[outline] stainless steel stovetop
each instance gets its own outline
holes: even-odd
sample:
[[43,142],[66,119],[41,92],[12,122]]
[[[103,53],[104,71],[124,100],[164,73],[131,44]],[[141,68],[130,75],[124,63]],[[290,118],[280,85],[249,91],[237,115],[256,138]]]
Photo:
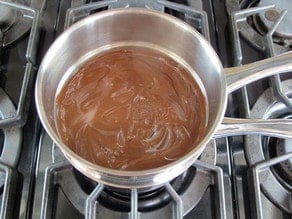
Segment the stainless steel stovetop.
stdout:
[[[213,46],[225,67],[236,66],[252,62],[291,50],[292,38],[292,7],[288,0],[275,1],[271,0],[193,0],[175,1],[153,0],[109,0],[105,1],[75,0],[52,1],[48,0],[0,0],[0,38],[2,46],[0,50],[0,181],[0,218],[182,218],[277,218],[292,218],[292,140],[255,135],[241,136],[213,139],[199,159],[188,171],[160,188],[150,188],[142,191],[111,188],[91,181],[72,167],[42,128],[38,119],[34,103],[34,82],[41,59],[52,42],[67,27],[86,16],[100,11],[118,7],[146,7],[176,16],[195,27]],[[255,82],[229,95],[226,116],[230,117],[255,119],[292,118],[292,73],[288,72]]]

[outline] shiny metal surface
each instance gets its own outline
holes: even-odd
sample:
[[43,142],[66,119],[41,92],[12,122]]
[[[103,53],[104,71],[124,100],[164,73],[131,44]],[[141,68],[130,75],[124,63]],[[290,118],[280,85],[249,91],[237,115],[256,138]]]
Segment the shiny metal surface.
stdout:
[[[171,16],[150,10],[140,9],[120,9],[100,13],[86,18],[68,29],[58,38],[49,50],[42,62],[40,67],[36,84],[36,102],[41,121],[49,134],[52,138],[61,148],[68,160],[78,169],[90,178],[100,182],[114,186],[123,187],[147,187],[162,184],[177,176],[190,166],[202,152],[206,144],[211,138],[217,124],[220,123],[225,108],[226,98],[225,80],[222,76],[222,67],[217,56],[211,47],[203,37],[195,30],[183,22]],[[54,102],[58,84],[67,70],[76,64],[79,60],[93,51],[99,48],[121,42],[122,41],[141,42],[150,44],[167,51],[182,60],[194,69],[196,69],[196,73],[192,72],[193,76],[198,79],[197,72],[205,88],[207,86],[206,90],[210,109],[208,126],[209,132],[200,144],[184,157],[170,165],[147,171],[136,171],[130,172],[107,169],[90,163],[84,160],[75,154],[61,142],[56,132],[54,118]],[[214,65],[209,65],[201,60],[213,60]],[[150,35],[147,33],[155,31],[155,34]],[[177,44],[177,39],[181,39],[181,43]],[[212,74],[212,80],[207,76]],[[201,73],[199,69],[205,69]],[[213,92],[213,90],[219,91],[221,92]]]
[[[282,73],[286,73],[292,71],[291,54],[289,51],[289,53],[285,53],[278,56],[249,64],[244,65],[236,67],[225,69],[226,78],[228,86],[228,92],[230,93],[235,90],[242,87],[247,84],[266,77]],[[221,137],[229,135],[252,134],[258,134],[269,135],[277,137],[281,137],[292,138],[292,124],[291,120],[286,120],[282,119],[276,120],[257,120],[224,118],[223,125],[221,125],[215,134],[216,137]]]
[[[200,218],[223,218],[220,216],[224,215],[228,218],[233,218],[232,209],[232,201],[229,176],[224,174],[223,177],[220,173],[220,169],[218,166],[216,171],[211,170],[203,164],[197,167],[197,174],[195,178],[195,183],[182,195],[184,214],[188,213],[184,218],[194,218],[194,216]],[[73,174],[69,172],[74,168],[66,162],[67,166],[62,171],[53,173],[56,177],[52,180],[53,186],[49,186],[51,193],[56,188],[60,194],[63,190],[66,198],[55,197],[51,196],[52,202],[59,203],[56,210],[53,204],[48,211],[55,213],[55,218],[82,218],[81,214],[78,213],[82,211],[84,216],[84,207],[87,195],[81,189],[77,189],[74,187],[78,185]],[[42,180],[43,174],[43,169],[53,163],[64,161],[63,155],[56,146],[51,147],[52,143],[48,136],[47,136],[45,141],[49,140],[49,144],[45,144],[39,147],[43,152],[39,154],[40,158],[37,162],[39,166],[36,172],[36,186],[34,196],[33,218],[39,218],[39,212],[43,210],[40,206],[41,200],[38,196],[44,185]],[[213,170],[219,152],[221,155],[220,162],[224,168],[228,169],[227,164],[223,162],[228,156],[228,149],[226,152],[222,143],[222,146],[212,144],[211,150],[207,145],[200,159],[210,163]],[[97,207],[96,212],[96,218],[129,218],[128,212],[109,211],[111,210],[102,206],[98,202],[94,202]],[[170,205],[154,212],[143,212],[140,218],[172,218],[172,205]],[[219,178],[224,178],[224,191],[218,184]],[[228,201],[228,204],[221,204],[219,200],[222,200],[222,192]],[[72,204],[72,206],[68,206],[68,202]],[[74,210],[71,208],[78,209],[78,212]],[[219,172],[219,177],[215,174]],[[226,209],[222,208],[224,205]],[[75,3],[76,1],[71,1]]]
[[[83,218],[88,212],[85,205],[88,199],[88,194],[83,191],[74,172],[74,168],[67,162],[64,156],[57,146],[51,140],[45,132],[40,137],[39,153],[37,161],[37,165],[32,218],[40,218],[40,211],[46,211],[46,218],[50,218],[50,214],[53,213],[55,218]],[[190,186],[181,194],[179,194],[183,204],[183,210],[184,218],[188,219],[199,218],[233,218],[232,209],[233,211],[232,203],[231,184],[229,176],[222,172],[221,168],[231,168],[224,161],[230,152],[225,151],[225,138],[220,145],[216,144],[214,139],[207,145],[200,157],[200,163],[197,161],[192,169],[196,168],[196,174]],[[130,216],[137,216],[142,219],[157,218],[172,218],[175,211],[172,200],[168,205],[153,211],[143,212],[137,212],[134,208],[127,212],[114,211],[102,205],[97,201],[93,200],[88,206],[96,206],[96,218],[130,218]],[[53,169],[56,167],[53,163],[64,162],[64,168],[59,171],[50,171],[54,179],[50,184],[44,183],[43,179],[45,168],[49,166]],[[48,209],[42,208],[42,201],[46,199],[42,196],[42,191],[49,189],[50,197]],[[185,14],[190,20],[197,18],[189,15],[190,9]],[[136,206],[135,194],[130,201]],[[72,0],[70,4],[82,2],[86,1],[80,1]],[[198,23],[202,25],[199,15],[197,15]],[[62,196],[56,195],[56,189],[58,193],[64,193]],[[221,202],[225,196],[226,204]],[[221,166],[215,161],[220,160]],[[81,14],[76,13],[76,18]],[[49,21],[54,16],[49,16]],[[87,5],[97,4],[96,2]],[[152,199],[156,202],[156,197]],[[198,30],[202,29],[199,25]],[[141,200],[139,198],[138,206]],[[196,4],[199,1],[195,0]]]
[[[292,71],[290,52],[288,53],[284,53],[278,56],[249,64],[239,66],[225,69],[225,73],[228,86],[228,92],[230,93],[244,86],[245,85],[266,77],[274,75],[274,84],[277,97],[285,102],[288,107],[292,104],[280,88],[279,81],[279,74]],[[267,121],[263,120],[257,120],[225,118],[222,125],[221,125],[214,136],[218,137],[247,134],[259,134],[268,135],[276,137],[282,137],[291,138],[292,123],[291,120],[271,120]],[[281,21],[285,13],[283,13],[283,16],[276,19],[276,23],[267,35],[267,41],[269,42],[270,54],[275,54],[272,50],[271,36]],[[236,43],[234,47],[236,52],[238,55],[237,60],[238,64],[241,63],[242,57],[239,43]],[[237,32],[233,31],[233,35],[239,37]],[[253,9],[245,9],[250,10],[254,13]],[[262,9],[266,9],[270,7],[265,7]],[[237,31],[237,28],[232,29]],[[236,15],[241,13],[237,12]],[[246,13],[242,13],[246,16]]]
[[248,84],[263,78],[278,74],[285,73],[292,71],[292,65],[291,60],[292,56],[292,52],[287,52],[274,57],[255,62],[248,64],[243,65],[224,69],[228,88],[228,94]]
[[[212,138],[224,115],[227,93],[232,91],[260,78],[292,70],[292,53],[288,53],[248,65],[227,69],[225,71],[228,87],[226,85],[224,71],[218,58],[211,46],[197,31],[183,22],[171,16],[150,10],[129,8],[129,9],[108,10],[86,18],[65,31],[53,44],[44,58],[40,67],[36,84],[36,104],[41,121],[48,133],[61,149],[69,161],[79,170],[90,178],[105,184],[127,188],[147,187],[162,184],[177,176],[189,167],[203,151],[207,142]],[[130,172],[113,170],[89,163],[71,151],[59,138],[55,127],[54,114],[55,97],[61,85],[65,83],[66,77],[77,67],[79,62],[99,51],[118,45],[136,44],[136,43],[149,46],[165,51],[182,63],[189,67],[191,74],[197,81],[200,79],[207,96],[209,111],[206,136],[192,151],[180,159],[164,167],[143,171],[134,171]],[[286,126],[285,136],[292,136],[292,123],[287,121],[282,121],[279,125]],[[279,134],[279,129],[264,129],[264,133]],[[149,37],[148,33],[154,31],[156,32]],[[254,131],[254,126],[250,126],[250,130]],[[175,43],[180,39],[180,44]]]
[[96,200],[98,197],[100,193],[103,189],[103,184],[99,184],[88,197],[86,200],[85,205],[86,205],[85,209],[86,207],[85,219],[95,219],[96,217]]
[[214,136],[215,138],[222,137],[240,135],[248,134],[251,135],[256,135],[260,134],[270,136],[282,138],[292,138],[292,121],[289,119],[271,119],[267,120],[263,119],[242,119],[228,118],[224,118],[223,123],[219,127]]
[[[263,145],[264,139],[274,139],[267,136],[248,135],[230,138],[232,143],[231,154],[233,173],[232,177],[235,189],[234,196],[237,204],[235,214],[237,218],[265,218],[269,219],[280,218],[290,218],[290,214],[279,207],[279,203],[284,204],[290,203],[284,200],[292,194],[279,188],[280,184],[269,169],[273,169],[273,166],[262,169],[258,168],[256,172],[260,180],[256,186],[254,182],[255,178],[251,177],[249,173],[254,171],[254,166],[260,166],[269,161],[269,147],[271,151],[276,145]],[[275,5],[270,5],[255,7],[255,3],[261,1],[240,1],[226,0],[226,9],[230,15],[231,23],[233,61],[233,65],[238,66],[247,63],[251,63],[257,60],[283,53],[288,50],[292,42],[286,38],[277,37],[274,30],[277,29],[277,23],[282,21],[280,16],[266,32],[261,32],[257,22],[258,14],[265,14],[267,10],[275,10]],[[280,96],[285,95],[285,99],[291,99],[291,96],[287,96],[289,89],[284,88],[292,82],[285,82],[285,78],[291,79],[291,73],[287,73],[283,75],[271,77],[252,84],[233,94],[237,98],[239,109],[239,116],[242,118],[261,119],[282,118],[277,116],[267,116],[273,111],[282,112],[275,109],[275,105],[281,105],[282,109],[290,103],[286,104]],[[265,117],[257,116],[253,115],[260,111],[264,113],[269,111]],[[258,104],[257,101],[263,103],[267,101],[272,105]],[[269,91],[269,95],[262,94],[267,88]],[[280,11],[281,16],[285,15],[285,11]],[[274,4],[281,3],[278,1],[273,1]],[[285,113],[290,112],[286,108]],[[270,193],[274,196],[272,199]]]

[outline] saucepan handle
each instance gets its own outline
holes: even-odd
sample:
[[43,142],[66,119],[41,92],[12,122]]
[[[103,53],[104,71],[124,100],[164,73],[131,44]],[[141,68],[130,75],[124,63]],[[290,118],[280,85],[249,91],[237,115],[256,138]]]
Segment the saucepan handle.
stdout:
[[227,68],[224,69],[226,79],[227,83],[227,88],[228,94],[250,83],[263,78],[274,75],[287,72],[292,71],[292,51],[277,56],[259,61],[253,63],[235,67]]
[[256,134],[269,136],[281,138],[292,138],[292,120],[286,119],[273,119],[265,120],[257,119],[259,120],[249,119],[226,118],[224,118],[223,122],[215,133],[214,137],[216,138],[230,136],[250,134]]

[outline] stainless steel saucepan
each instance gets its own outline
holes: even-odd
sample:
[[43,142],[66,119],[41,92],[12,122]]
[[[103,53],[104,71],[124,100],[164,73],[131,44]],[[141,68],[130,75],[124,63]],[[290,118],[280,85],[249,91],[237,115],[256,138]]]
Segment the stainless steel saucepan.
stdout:
[[[60,36],[52,45],[43,59],[38,72],[35,95],[38,114],[43,125],[50,136],[74,167],[93,180],[109,185],[122,188],[143,188],[162,184],[174,178],[190,167],[203,151],[206,145],[213,137],[249,133],[254,133],[272,135],[278,137],[292,137],[292,123],[288,120],[260,121],[227,119],[223,120],[228,94],[237,89],[255,80],[275,74],[292,71],[292,53],[287,53],[273,58],[234,68],[223,69],[222,64],[211,46],[195,29],[182,21],[172,16],[147,9],[128,8],[104,11],[90,16],[73,25],[65,31]],[[193,145],[193,149],[183,157],[167,165],[160,167],[143,171],[122,171],[106,168],[89,162],[79,156],[63,143],[56,130],[54,114],[55,98],[59,88],[64,82],[64,77],[78,67],[82,61],[93,55],[115,46],[132,45],[138,44],[148,46],[166,52],[175,59],[189,68],[194,78],[200,82],[205,90],[209,109],[208,116],[207,129],[205,136],[199,144]]]

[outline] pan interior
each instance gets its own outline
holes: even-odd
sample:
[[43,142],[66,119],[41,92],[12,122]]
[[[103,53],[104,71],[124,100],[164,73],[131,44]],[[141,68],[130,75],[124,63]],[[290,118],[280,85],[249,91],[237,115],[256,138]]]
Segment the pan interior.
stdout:
[[[204,100],[204,107],[205,111],[203,121],[203,123],[199,123],[195,126],[198,131],[195,132],[202,133],[199,137],[194,137],[198,134],[192,133],[189,134],[192,135],[192,139],[189,139],[193,142],[188,141],[188,149],[183,151],[183,156],[188,153],[195,148],[205,135],[206,129],[208,122],[208,115],[209,109],[208,104],[207,95],[202,82],[200,78],[193,68],[189,65],[182,59],[173,53],[167,50],[166,49],[150,43],[140,42],[128,42],[121,42],[109,45],[90,52],[79,59],[74,65],[69,68],[62,78],[57,88],[57,91],[55,97],[55,102],[58,103],[58,98],[62,96],[62,92],[64,88],[75,77],[83,66],[90,62],[96,58],[102,57],[110,52],[115,52],[127,50],[130,50],[134,48],[144,49],[153,51],[160,52],[156,54],[163,54],[173,60],[186,70],[191,80],[193,80],[199,88],[198,93],[201,93]],[[54,112],[55,118],[55,125],[57,129],[59,137],[63,140],[63,143],[73,150],[74,152],[78,154],[85,159],[97,164],[104,166],[102,164],[98,163],[99,161],[92,159],[92,152],[90,156],[82,154],[79,149],[76,149],[76,146],[72,147],[72,143],[64,142],[64,133],[60,129],[60,127],[64,127],[64,123],[62,126],[58,125],[60,120],[58,113],[60,112],[58,104],[55,104]],[[145,167],[147,169],[141,169],[136,164],[135,167],[140,169],[130,169],[131,170],[148,170],[149,166],[147,164],[143,164],[143,168]],[[159,160],[167,159],[168,164],[177,159],[171,159],[165,158],[169,155],[165,155]],[[142,161],[138,161],[144,163],[146,159],[146,153],[140,152],[139,154],[144,157]],[[175,134],[171,134],[166,136],[167,140],[172,139]],[[158,167],[163,164],[164,166],[165,162],[160,161],[159,166],[154,166],[154,168]],[[126,158],[133,162],[134,158]],[[100,139],[97,139],[94,145],[96,145]],[[194,96],[198,95],[197,92],[192,94]],[[108,145],[104,145],[103,148],[108,148]],[[101,157],[105,157],[109,152],[108,152]],[[176,145],[171,145],[172,148],[176,147]],[[104,150],[104,149],[100,149],[99,153]],[[115,157],[116,159],[118,155],[116,153]],[[84,146],[89,147],[89,145],[87,144]],[[161,59],[164,57],[160,57],[157,59]],[[153,161],[151,165],[155,165]],[[105,167],[111,168],[111,166],[107,166]],[[166,129],[169,130],[175,130],[173,129]],[[97,127],[93,128],[97,130]],[[121,146],[118,143],[117,146]],[[107,150],[113,150],[112,149],[106,149]],[[198,114],[200,112],[195,112]],[[74,116],[75,120],[77,118]],[[99,126],[98,130],[100,130]],[[76,136],[77,134],[73,135]],[[85,149],[81,150],[84,151]]]

